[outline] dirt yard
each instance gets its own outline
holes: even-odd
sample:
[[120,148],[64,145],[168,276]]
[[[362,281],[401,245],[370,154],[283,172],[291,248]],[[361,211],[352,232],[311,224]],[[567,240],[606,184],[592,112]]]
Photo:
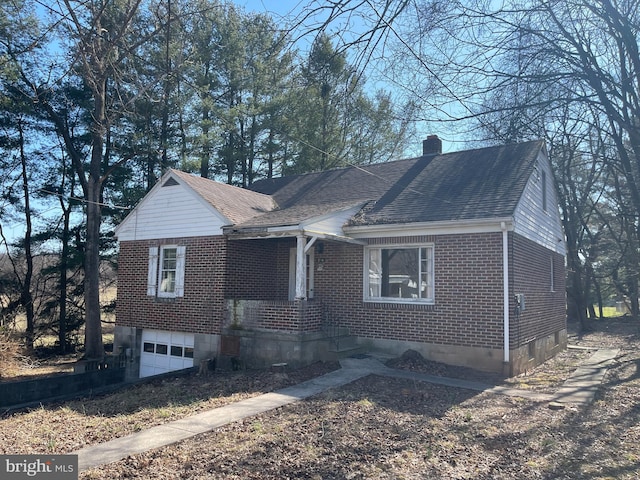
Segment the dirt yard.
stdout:
[[[499,380],[503,385],[553,393],[582,360],[601,347],[619,347],[622,352],[609,370],[592,406],[552,410],[547,403],[410,381],[372,376],[301,402],[227,426],[168,447],[138,455],[81,474],[82,479],[301,479],[640,479],[640,340],[638,325],[625,319],[596,322],[591,333],[569,339],[571,344],[589,348],[585,350],[568,350],[526,375],[502,380],[487,374],[414,359],[391,361],[390,366],[481,381]],[[204,377],[193,376],[138,385],[113,394],[7,414],[0,419],[0,453],[64,453],[237,400],[280,388],[336,368],[335,364],[318,364],[284,375],[271,372],[233,372]]]

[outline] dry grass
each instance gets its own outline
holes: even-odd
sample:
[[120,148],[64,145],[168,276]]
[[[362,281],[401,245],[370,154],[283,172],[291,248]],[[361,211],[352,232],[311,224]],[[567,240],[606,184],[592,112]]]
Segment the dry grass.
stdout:
[[[34,343],[35,355],[26,355],[22,346],[17,339],[24,331],[24,324],[17,321],[15,329],[11,332],[0,330],[0,382],[15,381],[30,379],[37,377],[72,372],[74,363],[82,356],[81,352],[73,354],[61,355],[51,354],[58,339],[52,335],[40,335]],[[104,345],[112,344],[114,336],[114,323],[104,322],[102,328]],[[85,331],[81,329],[78,333],[78,337],[82,339]]]
[[80,448],[137,432],[142,429],[176,420],[196,413],[289,386],[338,368],[338,364],[325,364],[319,363],[284,375],[274,372],[257,371],[237,372],[223,372],[208,376],[189,375],[157,379],[124,388],[114,393],[43,406],[5,414],[0,420],[0,454],[27,454],[46,453],[59,454],[71,452]]
[[[635,479],[640,471],[640,345],[637,326],[626,319],[597,323],[593,332],[571,341],[589,348],[618,347],[622,353],[609,371],[591,406],[553,411],[545,403],[416,382],[371,376],[343,387],[241,422],[237,422],[177,444],[141,454],[80,474],[83,479],[139,478],[188,479],[421,479]],[[268,372],[247,372],[152,382],[106,396],[62,404],[9,415],[0,421],[3,453],[63,453],[220,404],[278,388],[305,378],[302,372],[291,372],[288,378]],[[586,352],[569,350],[555,360],[506,383],[535,390],[551,391],[567,377]],[[470,369],[455,369],[426,361],[421,365],[396,363],[395,367],[419,369],[435,374],[474,376]],[[320,374],[328,366],[317,367],[305,375]]]
[[18,341],[14,338],[8,330],[0,329],[0,382],[3,378],[15,376],[17,372],[19,372],[23,363],[22,350],[21,346]]

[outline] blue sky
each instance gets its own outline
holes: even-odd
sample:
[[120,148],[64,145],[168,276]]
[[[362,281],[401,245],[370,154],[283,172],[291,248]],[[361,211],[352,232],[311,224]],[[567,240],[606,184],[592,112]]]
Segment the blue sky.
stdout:
[[307,0],[234,0],[234,3],[245,8],[249,11],[274,13],[280,16],[284,16],[293,11],[298,11],[305,5],[309,3]]

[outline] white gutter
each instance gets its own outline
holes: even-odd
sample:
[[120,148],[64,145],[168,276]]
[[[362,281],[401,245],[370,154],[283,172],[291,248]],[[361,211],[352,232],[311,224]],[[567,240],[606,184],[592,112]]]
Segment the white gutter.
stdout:
[[344,233],[353,238],[366,238],[390,236],[397,236],[400,231],[402,236],[440,234],[490,233],[495,232],[500,232],[502,223],[509,227],[513,222],[513,217],[505,217],[501,218],[476,219],[466,220],[452,220],[432,222],[387,224],[352,226],[343,227]]
[[505,364],[510,361],[509,344],[509,276],[508,245],[508,232],[506,222],[501,222],[500,225],[502,232],[503,265],[503,329],[504,333],[503,346],[504,356],[503,360]]

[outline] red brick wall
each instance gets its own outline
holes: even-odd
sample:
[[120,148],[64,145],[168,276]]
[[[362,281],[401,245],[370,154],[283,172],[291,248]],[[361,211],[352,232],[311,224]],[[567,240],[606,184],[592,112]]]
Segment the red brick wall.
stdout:
[[291,239],[282,240],[270,239],[263,240],[242,240],[230,241],[228,245],[228,261],[227,268],[228,280],[225,294],[227,299],[270,300],[276,299],[283,300],[288,299],[288,287],[289,249],[295,246],[295,240]]
[[[378,240],[369,244],[418,244],[434,243],[435,291],[435,305],[386,304],[363,302],[363,248],[353,245],[326,243],[323,254],[316,256],[316,263],[323,257],[323,270],[316,272],[316,295],[327,307],[332,318],[349,327],[352,333],[363,337],[502,349],[503,343],[503,298],[502,233],[432,236]],[[509,233],[510,293],[510,347],[514,348],[565,328],[565,281],[564,258],[516,234]],[[526,310],[516,318],[513,298],[516,293],[525,293]],[[554,292],[550,291],[551,258],[554,259]]]
[[331,312],[331,316],[350,328],[352,333],[363,337],[392,339],[440,344],[454,344],[464,346],[502,348],[502,237],[500,233],[491,234],[430,236],[379,240],[375,244],[411,243],[415,244],[434,243],[435,291],[435,305],[386,304],[363,302],[363,247],[343,244],[326,244],[323,256],[324,270],[316,273],[316,298],[328,299],[326,303]]
[[[229,310],[225,327],[248,329],[269,330],[294,333],[303,332],[318,332],[322,326],[322,305],[318,302],[308,301],[244,300],[237,302],[230,301],[227,303]],[[241,318],[236,318],[233,308],[240,311]],[[235,326],[234,321],[240,322]]]
[[[323,251],[315,256],[315,300],[304,304],[310,307],[309,316],[300,315],[300,305],[291,304],[288,314],[282,315],[288,292],[289,249],[295,245],[295,239],[270,239],[227,242],[223,237],[173,239],[164,243],[186,245],[185,296],[174,299],[158,299],[146,295],[149,246],[162,243],[157,241],[122,242],[120,246],[118,280],[117,321],[119,325],[199,333],[220,333],[224,315],[225,299],[263,300],[273,302],[273,309],[265,307],[262,327],[286,331],[317,331],[323,313],[316,303],[321,304],[331,318],[350,328],[351,333],[362,337],[501,349],[503,344],[502,269],[502,233],[432,236],[378,240],[370,244],[434,244],[435,305],[372,303],[363,301],[363,246],[323,241]],[[514,304],[510,309],[512,320],[510,340],[511,349],[564,328],[564,259],[534,243],[514,234],[510,234],[510,299],[517,293],[525,294],[526,310],[516,319]],[[550,291],[550,258],[554,257],[555,289]]]
[[[118,325],[175,331],[210,334],[219,334],[223,318],[224,300],[226,241],[224,237],[198,237],[163,240],[128,241],[120,243],[118,259],[118,274],[117,321]],[[184,296],[176,298],[158,298],[147,295],[148,256],[149,246],[176,244],[186,246]]]
[[[515,316],[515,305],[512,305],[512,327],[510,333],[511,348],[524,345],[535,339],[550,335],[566,327],[566,306],[564,258],[519,235],[513,235],[510,254],[512,289],[513,294],[523,293],[525,297],[525,309],[519,316]],[[554,287],[551,291],[551,262],[553,258]]]

